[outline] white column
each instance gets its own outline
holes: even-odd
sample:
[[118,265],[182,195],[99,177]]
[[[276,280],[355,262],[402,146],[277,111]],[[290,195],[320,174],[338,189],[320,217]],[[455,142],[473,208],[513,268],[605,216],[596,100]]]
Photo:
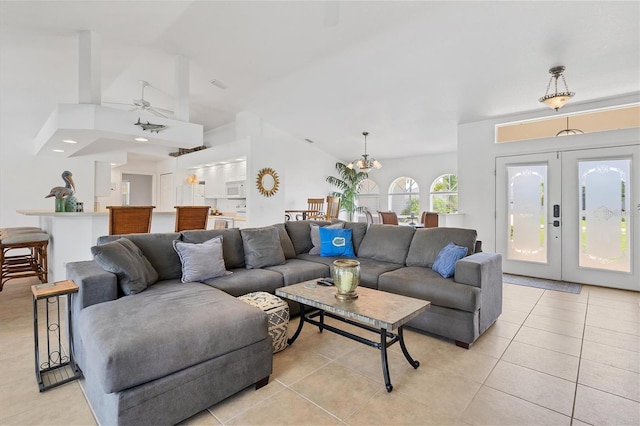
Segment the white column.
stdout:
[[101,40],[99,35],[92,31],[80,31],[79,36],[79,103],[84,104],[92,104],[101,105]]

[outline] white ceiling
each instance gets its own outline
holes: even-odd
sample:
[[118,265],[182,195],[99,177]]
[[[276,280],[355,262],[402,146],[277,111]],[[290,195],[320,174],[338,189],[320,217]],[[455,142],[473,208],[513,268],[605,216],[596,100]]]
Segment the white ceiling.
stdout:
[[[457,124],[512,113],[546,109],[536,100],[545,93],[550,66],[565,64],[568,87],[575,92],[574,103],[639,92],[640,88],[640,2],[514,2],[358,1],[349,2],[301,1],[121,1],[56,1],[34,2],[0,1],[0,135],[25,141],[33,139],[57,103],[78,102],[78,30],[93,30],[102,40],[102,101],[127,102],[140,97],[140,78],[153,84],[144,93],[153,106],[172,110],[175,58],[181,54],[190,59],[190,120],[211,129],[233,121],[237,112],[248,110],[300,139],[309,138],[319,147],[344,160],[359,156],[363,150],[362,130],[369,131],[369,153],[380,159],[410,156],[456,150]],[[225,91],[208,82],[215,78],[230,86]]]

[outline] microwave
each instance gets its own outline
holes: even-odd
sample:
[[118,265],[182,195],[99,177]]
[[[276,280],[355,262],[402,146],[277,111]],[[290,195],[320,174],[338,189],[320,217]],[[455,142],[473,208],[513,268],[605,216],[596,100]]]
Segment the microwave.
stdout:
[[244,181],[237,181],[233,182],[226,182],[226,193],[227,197],[232,198],[245,198],[245,186]]

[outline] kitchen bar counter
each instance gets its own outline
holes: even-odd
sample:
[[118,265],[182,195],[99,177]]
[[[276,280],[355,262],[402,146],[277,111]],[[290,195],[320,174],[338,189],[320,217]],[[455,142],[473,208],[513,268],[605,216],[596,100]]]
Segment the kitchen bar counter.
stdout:
[[[73,261],[92,260],[90,248],[95,245],[98,237],[108,234],[108,211],[88,212],[70,212],[60,213],[43,210],[17,210],[17,213],[29,216],[39,216],[39,227],[51,235],[48,252],[49,281],[60,281],[66,279],[66,264]],[[175,228],[175,211],[154,211],[152,216],[151,233],[173,232]]]
[[[48,250],[49,282],[66,280],[66,264],[73,261],[92,260],[90,248],[95,245],[99,236],[108,235],[108,211],[58,213],[48,210],[17,210],[17,213],[27,216],[35,216],[39,218],[39,227],[49,233],[51,237]],[[170,211],[153,211],[151,233],[173,232],[175,228],[175,210]],[[245,218],[231,215],[223,216],[209,216],[209,221],[211,225],[216,218],[233,219],[235,227],[243,227]]]

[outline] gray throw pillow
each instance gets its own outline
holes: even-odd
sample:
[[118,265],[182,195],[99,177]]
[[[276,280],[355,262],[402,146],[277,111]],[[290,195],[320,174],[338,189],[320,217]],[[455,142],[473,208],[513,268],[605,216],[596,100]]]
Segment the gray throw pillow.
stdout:
[[173,246],[180,258],[182,266],[182,275],[181,280],[183,283],[190,282],[199,282],[225,275],[230,274],[226,269],[223,254],[223,236],[218,236],[199,244],[187,243],[174,239]]
[[278,230],[281,244],[285,258],[287,259],[296,258],[296,253],[293,244],[286,230],[285,225],[283,223],[274,225]]
[[104,244],[91,247],[91,252],[95,260],[103,269],[116,275],[118,279],[118,283],[122,291],[125,295],[129,295],[139,293],[158,280],[158,274],[146,257],[142,253],[140,249],[132,242],[126,238],[120,238],[120,239]]
[[273,266],[282,264],[286,261],[280,240],[277,228],[270,226],[271,227],[243,229],[240,230],[242,237],[245,256],[245,265],[246,269],[256,269],[268,266]]
[[[309,254],[315,255],[319,255],[321,246],[320,238],[319,233],[319,226],[314,223],[310,223],[310,233],[311,239],[313,246],[309,252]],[[344,229],[344,222],[340,222],[324,226],[325,228],[334,229]]]

